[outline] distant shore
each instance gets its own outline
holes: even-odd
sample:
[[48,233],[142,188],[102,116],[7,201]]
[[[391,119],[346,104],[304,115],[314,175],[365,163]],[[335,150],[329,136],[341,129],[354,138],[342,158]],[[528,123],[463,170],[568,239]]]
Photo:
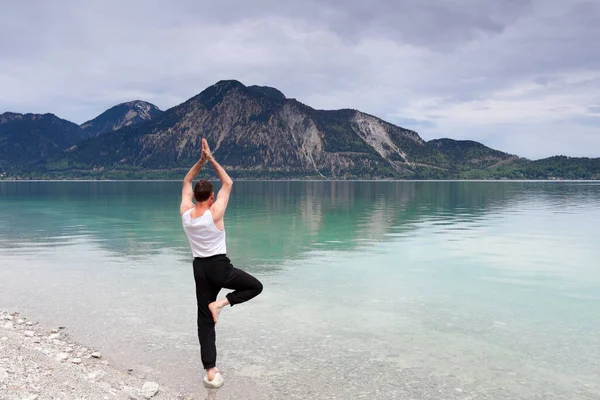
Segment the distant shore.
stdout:
[[[559,178],[551,179],[291,179],[283,179],[241,178],[234,178],[234,181],[243,182],[600,182],[600,179],[563,179]],[[0,182],[181,182],[183,177],[180,179],[87,179],[35,179],[37,178],[26,179],[0,178]],[[208,177],[210,181],[218,181],[218,178]]]
[[98,400],[109,399],[123,399],[140,400],[144,399],[181,400],[191,399],[159,384],[145,379],[133,370],[126,370],[112,364],[101,354],[91,347],[78,343],[70,338],[65,327],[48,328],[28,319],[16,312],[0,311],[0,398],[7,400],[82,399]]

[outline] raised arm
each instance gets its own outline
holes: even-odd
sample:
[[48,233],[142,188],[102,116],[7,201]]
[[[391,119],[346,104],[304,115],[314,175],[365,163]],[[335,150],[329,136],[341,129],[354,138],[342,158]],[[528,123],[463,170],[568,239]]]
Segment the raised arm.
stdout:
[[188,210],[195,207],[193,200],[193,193],[192,182],[194,178],[199,172],[206,162],[206,159],[203,151],[202,157],[197,163],[193,165],[184,178],[183,182],[182,193],[182,197],[180,207],[180,215],[182,215]]
[[213,167],[217,175],[221,182],[221,187],[217,195],[217,199],[210,208],[215,223],[219,228],[223,229],[223,219],[230,195],[233,183],[233,181],[219,163],[215,160],[205,139],[203,139],[203,156]]

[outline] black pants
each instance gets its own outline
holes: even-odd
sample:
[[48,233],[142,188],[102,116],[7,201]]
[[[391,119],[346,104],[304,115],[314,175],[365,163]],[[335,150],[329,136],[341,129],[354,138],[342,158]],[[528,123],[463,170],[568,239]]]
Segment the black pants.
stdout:
[[236,290],[226,295],[231,306],[242,303],[251,299],[261,293],[263,288],[261,282],[251,275],[241,270],[234,268],[229,259],[226,255],[216,255],[208,258],[195,258],[193,264],[198,312],[197,320],[198,334],[201,350],[201,358],[205,369],[214,368],[216,363],[215,325],[208,305],[216,300],[219,291],[223,288]]

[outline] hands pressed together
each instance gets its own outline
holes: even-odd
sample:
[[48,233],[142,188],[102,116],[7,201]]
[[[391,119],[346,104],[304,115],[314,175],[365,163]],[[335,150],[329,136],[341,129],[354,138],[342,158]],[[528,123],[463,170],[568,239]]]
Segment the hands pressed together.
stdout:
[[212,153],[208,144],[207,140],[203,138],[202,141],[202,151],[201,162],[204,163],[207,161],[212,161],[213,158]]
[[230,187],[233,182],[221,165],[217,162],[213,156],[207,140],[203,138],[202,141],[202,153],[201,158],[189,172],[185,179],[189,178],[190,182],[199,172],[202,167],[208,162],[209,162],[214,169],[224,186]]

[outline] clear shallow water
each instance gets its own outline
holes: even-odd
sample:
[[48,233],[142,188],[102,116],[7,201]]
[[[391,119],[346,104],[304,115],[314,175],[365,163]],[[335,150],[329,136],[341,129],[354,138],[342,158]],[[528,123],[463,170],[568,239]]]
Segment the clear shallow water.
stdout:
[[0,308],[19,310],[43,322],[67,325],[73,336],[96,345],[116,362],[201,398],[236,399],[357,399],[596,399],[600,397],[600,184],[587,182],[237,182],[226,217],[229,253],[234,264],[258,276],[266,290],[250,303],[225,310],[217,328],[219,361],[228,383],[214,395],[201,387],[201,369],[195,326],[195,302],[190,253],[178,214],[180,187],[179,182],[0,182]]

